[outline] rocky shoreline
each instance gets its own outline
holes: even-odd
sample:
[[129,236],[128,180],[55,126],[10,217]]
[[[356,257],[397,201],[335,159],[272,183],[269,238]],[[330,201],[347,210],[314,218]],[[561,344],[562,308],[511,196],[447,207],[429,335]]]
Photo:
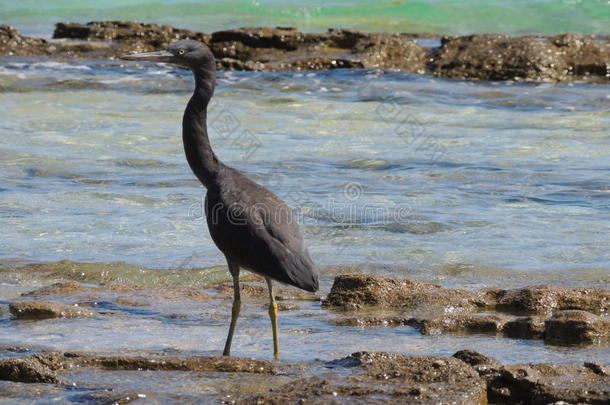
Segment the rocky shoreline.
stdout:
[[113,21],[98,21],[85,24],[57,22],[52,41],[24,36],[12,27],[0,24],[0,56],[15,56],[24,57],[43,56],[66,59],[77,57],[90,59],[113,58],[126,53],[159,49],[178,39],[194,39],[207,43],[215,54],[219,70],[306,71],[345,68],[388,69],[443,78],[475,80],[553,82],[588,81],[606,83],[610,82],[610,36],[592,36],[570,33],[549,37],[522,36],[518,37],[490,34],[450,37],[440,37],[428,34],[408,34],[366,33],[348,30],[330,29],[325,33],[303,33],[289,27],[263,28],[243,28],[216,32],[209,34],[163,25]]
[[[72,352],[47,352],[0,360],[0,380],[37,384],[55,384],[70,387],[71,383],[61,377],[62,373],[77,367],[97,368],[108,371],[133,370],[144,373],[169,371],[225,373],[236,379],[249,374],[266,376],[271,380],[275,376],[290,375],[291,382],[265,392],[250,393],[234,392],[218,402],[236,404],[277,404],[300,403],[314,404],[337,403],[430,403],[471,405],[492,403],[515,404],[583,403],[592,404],[606,404],[610,397],[610,369],[599,364],[589,362],[582,365],[526,364],[503,365],[494,359],[471,350],[461,350],[450,357],[436,356],[412,356],[382,352],[356,352],[344,358],[307,365],[308,369],[317,368],[315,375],[305,377],[304,366],[297,364],[274,364],[268,361],[222,356],[178,358],[174,357],[151,357],[120,355],[111,356]],[[138,399],[137,395],[113,392],[106,388],[98,398],[123,404]]]
[[[87,378],[83,387],[73,381],[79,374],[101,370],[109,374],[130,371],[140,376],[130,379],[151,378],[152,374],[181,373],[195,382],[203,378],[230,379],[231,387],[212,394],[217,402],[242,404],[327,403],[438,403],[471,404],[501,403],[522,404],[577,403],[604,404],[610,402],[610,371],[607,365],[589,361],[582,364],[526,363],[504,364],[488,356],[469,349],[461,350],[451,356],[408,355],[389,352],[357,352],[342,358],[292,364],[247,358],[191,355],[187,353],[143,352],[138,354],[115,351],[100,353],[25,347],[0,347],[0,380],[43,386],[53,385],[60,392],[75,390],[93,390],[96,401],[126,403],[137,400],[139,394],[96,385],[95,378]],[[541,339],[548,345],[610,345],[610,290],[599,288],[573,288],[542,285],[508,289],[461,290],[409,279],[361,274],[343,274],[335,277],[330,293],[323,297],[284,287],[278,288],[277,297],[288,312],[310,301],[321,301],[320,320],[343,327],[394,327],[415,328],[423,334],[492,334],[498,338]],[[94,302],[110,302],[116,307],[147,307],[158,301],[207,303],[217,299],[229,300],[231,296],[230,283],[220,280],[198,288],[177,285],[160,287],[139,285],[111,280],[102,283],[80,282],[88,265],[61,262],[53,265],[35,265],[9,270],[16,274],[57,274],[59,267],[71,270],[62,274],[65,280],[25,292],[6,304],[12,315],[6,322],[39,322],[53,318],[87,319],[113,316],[113,312],[99,309]],[[242,286],[243,296],[253,299],[266,296],[265,284],[255,276],[247,276]],[[234,381],[249,381],[256,378],[256,389]]]

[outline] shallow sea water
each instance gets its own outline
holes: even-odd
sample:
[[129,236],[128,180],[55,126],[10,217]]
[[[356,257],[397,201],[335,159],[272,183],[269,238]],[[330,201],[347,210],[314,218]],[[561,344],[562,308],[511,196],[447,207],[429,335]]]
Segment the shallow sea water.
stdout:
[[[478,265],[526,271],[607,268],[610,263],[610,196],[609,167],[610,86],[594,84],[557,85],[450,81],[401,73],[358,70],[337,70],[315,73],[221,72],[210,115],[210,137],[219,157],[277,193],[295,209],[315,259],[322,265],[367,263],[418,266]],[[180,134],[181,115],[193,83],[189,73],[164,66],[121,65],[114,61],[70,63],[4,60],[0,65],[0,137],[2,247],[0,259],[10,262],[70,260],[81,261],[122,261],[155,268],[202,267],[224,263],[208,234],[200,205],[205,194],[185,163]]]
[[[277,193],[294,208],[313,257],[322,270],[322,295],[326,294],[340,266],[352,266],[355,271],[414,278],[462,288],[513,287],[539,283],[610,288],[610,148],[610,85],[586,84],[476,83],[370,70],[339,70],[311,73],[220,72],[215,99],[209,114],[210,138],[219,157]],[[210,238],[200,209],[204,193],[185,162],[180,133],[181,113],[193,87],[189,72],[159,65],[122,64],[112,60],[59,62],[0,58],[0,228],[0,260],[5,266],[70,259],[77,262],[124,262],[154,270],[115,269],[111,277],[156,286],[174,283],[197,286],[219,277],[217,271],[197,270],[225,264]],[[54,281],[3,271],[0,289],[0,343],[64,350],[218,354],[224,341],[231,303],[221,295],[207,302],[165,302],[141,308],[121,307],[103,300],[95,304],[100,315],[92,319],[15,322],[8,317],[5,305],[21,293]],[[609,363],[608,346],[562,347],[485,335],[422,336],[412,328],[356,328],[335,326],[330,320],[339,315],[321,311],[319,302],[299,302],[300,309],[280,313],[282,361],[293,362],[334,359],[359,350],[383,350],[414,354],[451,354],[463,348],[475,348],[504,362],[547,361],[577,363],[587,360]],[[235,339],[234,355],[271,358],[271,339],[265,299],[246,299]],[[73,380],[119,381],[124,390],[133,389],[128,374],[89,371],[74,371]],[[200,386],[179,380],[171,388],[198,398]],[[82,282],[105,282],[102,272],[82,273]]]

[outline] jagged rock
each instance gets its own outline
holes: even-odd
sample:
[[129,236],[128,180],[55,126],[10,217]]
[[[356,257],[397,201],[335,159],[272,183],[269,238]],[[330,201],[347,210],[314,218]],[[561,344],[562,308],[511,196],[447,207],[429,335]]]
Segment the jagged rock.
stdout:
[[610,337],[610,319],[603,317],[597,316],[588,312],[579,310],[566,310],[557,312],[550,318],[545,321],[545,329],[544,336],[545,340],[550,342],[577,343],[593,343]]
[[42,301],[18,301],[10,304],[9,308],[11,313],[18,319],[35,319],[58,318],[68,318],[91,317],[95,314],[88,309],[76,306],[72,306],[56,302]]

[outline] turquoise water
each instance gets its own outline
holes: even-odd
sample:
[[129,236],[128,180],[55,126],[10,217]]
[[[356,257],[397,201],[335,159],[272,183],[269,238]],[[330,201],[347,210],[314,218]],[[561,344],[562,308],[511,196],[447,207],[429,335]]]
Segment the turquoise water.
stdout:
[[[578,273],[595,268],[595,280],[607,279],[610,262],[610,183],[609,179],[610,86],[595,84],[529,84],[452,81],[414,75],[360,70],[337,70],[312,73],[221,72],[210,118],[211,139],[219,157],[273,190],[296,210],[314,257],[320,265],[364,264],[431,268],[464,265],[523,271],[574,272],[570,280],[557,273],[556,283],[583,282]],[[70,260],[102,262],[119,261],[156,268],[200,267],[224,264],[224,259],[212,242],[201,214],[203,191],[185,163],[180,134],[181,115],[193,83],[189,73],[164,66],[122,66],[112,61],[66,63],[7,59],[0,61],[0,155],[1,177],[0,260],[11,262]]]
[[53,1],[31,0],[17,1],[1,0],[0,5],[0,22],[12,24],[28,33],[49,35],[56,21],[127,20],[162,23],[209,32],[222,29],[246,26],[295,26],[304,31],[322,31],[330,27],[352,28],[369,31],[410,32],[429,32],[447,34],[465,34],[485,32],[498,32],[512,34],[537,33],[547,34],[567,32],[596,33],[607,33],[610,25],[610,4],[605,0],[444,0],[415,1],[339,0],[331,2],[317,0],[306,2],[283,0],[260,1],[234,0],[225,1],[217,0],[200,2],[179,0],[167,1],[122,0],[96,1]]

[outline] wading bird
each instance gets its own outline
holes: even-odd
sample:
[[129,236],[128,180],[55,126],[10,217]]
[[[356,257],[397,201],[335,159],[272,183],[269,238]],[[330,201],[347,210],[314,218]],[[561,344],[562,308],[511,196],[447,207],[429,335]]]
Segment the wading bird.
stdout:
[[273,294],[272,279],[312,292],[318,291],[318,276],[303,240],[298,226],[286,204],[270,191],[249,179],[239,171],[222,163],[212,150],[207,133],[207,107],[215,89],[216,69],[215,59],[209,48],[201,42],[184,40],[172,43],[166,50],[121,56],[123,60],[169,63],[189,68],[194,73],[195,89],[183,115],[183,141],[186,158],[193,172],[207,189],[205,209],[209,231],[214,242],[225,256],[233,281],[234,296],[230,326],[223,354],[230,355],[231,343],[241,306],[239,278],[240,268],[244,268],[262,276],[266,279],[270,299],[269,314],[271,318],[275,359],[279,357],[278,327],[277,318],[278,307]]

